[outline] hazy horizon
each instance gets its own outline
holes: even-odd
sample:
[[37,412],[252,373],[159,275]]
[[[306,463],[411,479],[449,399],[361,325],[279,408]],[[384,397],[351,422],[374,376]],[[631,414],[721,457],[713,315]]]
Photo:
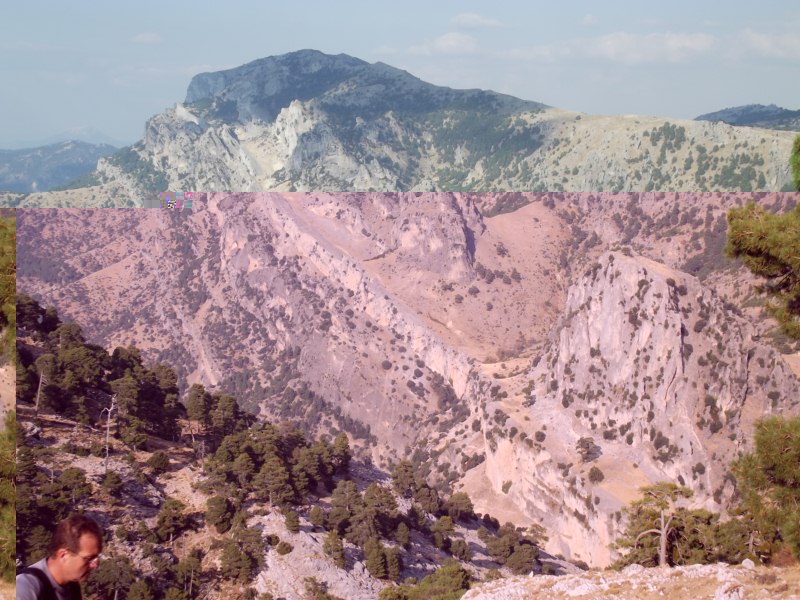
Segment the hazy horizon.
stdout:
[[800,6],[783,0],[760,3],[679,1],[667,6],[641,6],[618,0],[599,6],[587,0],[557,5],[462,2],[423,3],[416,0],[397,7],[354,0],[333,5],[312,0],[300,11],[288,6],[242,1],[227,6],[200,6],[183,1],[161,4],[149,1],[129,6],[95,5],[84,0],[69,4],[35,1],[8,7],[0,31],[0,67],[5,85],[4,111],[0,112],[0,149],[68,137],[99,139],[119,144],[141,139],[146,119],[183,100],[192,75],[235,67],[259,58],[310,48],[333,54],[345,53],[373,63],[380,61],[402,69],[430,83],[457,88],[484,88],[566,109],[596,114],[638,114],[687,119],[732,106],[757,103],[798,109],[800,83],[795,75],[800,58]]

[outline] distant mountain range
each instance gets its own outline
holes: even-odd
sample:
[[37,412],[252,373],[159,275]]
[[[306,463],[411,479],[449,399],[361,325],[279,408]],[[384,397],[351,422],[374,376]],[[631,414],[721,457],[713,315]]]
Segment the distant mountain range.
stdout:
[[119,148],[133,143],[131,139],[122,139],[107,135],[107,134],[92,127],[74,127],[66,130],[42,137],[8,140],[0,142],[0,146],[4,149],[11,150],[28,149],[57,144],[69,141],[79,141],[97,145],[109,145]]
[[15,192],[33,192],[48,191],[71,182],[95,170],[98,159],[111,155],[116,151],[116,147],[106,144],[95,144],[71,140],[40,147],[15,150],[0,150],[0,190]]
[[98,163],[94,187],[11,199],[20,206],[95,206],[142,205],[160,190],[237,191],[497,191],[779,191],[790,183],[788,160],[794,135],[789,132],[736,127],[721,123],[636,116],[595,116],[571,112],[485,90],[456,90],[429,84],[400,69],[347,56],[307,50],[261,59],[230,70],[197,75],[190,83],[184,102],[148,120],[143,140]]
[[791,110],[773,105],[753,104],[729,108],[699,116],[694,120],[701,121],[723,122],[732,125],[746,126],[789,131],[800,131],[800,110]]

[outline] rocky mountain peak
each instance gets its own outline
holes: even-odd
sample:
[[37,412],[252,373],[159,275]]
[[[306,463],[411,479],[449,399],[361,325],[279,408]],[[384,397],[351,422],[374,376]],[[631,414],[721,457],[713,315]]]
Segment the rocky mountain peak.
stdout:
[[741,128],[719,122],[677,121],[641,116],[594,116],[561,110],[487,90],[453,89],[425,82],[404,71],[382,63],[371,64],[353,57],[308,50],[260,59],[230,70],[197,75],[190,84],[185,101],[148,120],[143,140],[98,163],[91,182],[103,185],[102,199],[90,188],[51,195],[34,194],[14,202],[21,206],[72,206],[143,205],[164,189],[220,191],[491,191],[495,190],[574,191],[729,190],[778,191],[791,182],[787,160],[794,137],[792,131],[765,131],[756,127],[778,127],[772,122]]
[[[303,102],[315,100],[335,117],[337,112],[357,108],[361,118],[382,114],[389,110],[421,114],[432,110],[478,108],[495,108],[502,111],[539,108],[543,105],[481,90],[456,90],[427,83],[402,70],[383,63],[372,64],[343,54],[332,56],[310,49],[279,56],[263,58],[233,69],[212,73],[204,73],[194,77],[188,87],[185,103],[191,109],[228,123],[245,123],[252,121],[271,123],[295,101]],[[347,121],[352,120],[350,115],[346,114]]]
[[216,72],[199,74],[192,79],[188,88],[185,103],[201,109],[207,109],[226,122],[256,120],[273,122],[281,110],[285,108],[294,100],[306,100],[320,95],[368,65],[365,61],[342,54],[334,56],[313,50],[303,50],[283,55],[259,59],[232,69]]

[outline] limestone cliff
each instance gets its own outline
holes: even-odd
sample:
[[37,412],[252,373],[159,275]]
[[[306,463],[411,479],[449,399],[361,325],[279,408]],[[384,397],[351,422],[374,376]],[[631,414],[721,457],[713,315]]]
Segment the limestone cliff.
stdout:
[[[720,511],[733,490],[725,467],[748,447],[755,419],[773,413],[796,413],[800,408],[800,384],[777,352],[761,343],[758,333],[736,308],[703,287],[697,279],[640,256],[613,252],[602,255],[570,288],[562,316],[556,324],[542,353],[535,358],[524,377],[528,380],[528,396],[522,404],[505,401],[489,402],[483,412],[488,451],[486,474],[498,492],[505,481],[513,482],[507,494],[530,515],[545,521],[554,535],[548,548],[596,565],[606,565],[612,556],[608,546],[619,531],[618,510],[635,497],[638,487],[663,479],[691,486],[698,506]],[[598,467],[604,478],[593,482],[588,475],[590,467]],[[498,410],[505,418],[496,420]]]

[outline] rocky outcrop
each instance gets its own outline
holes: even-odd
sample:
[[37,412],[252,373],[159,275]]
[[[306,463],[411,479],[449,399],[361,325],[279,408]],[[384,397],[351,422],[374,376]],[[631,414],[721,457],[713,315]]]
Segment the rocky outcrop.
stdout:
[[635,600],[652,597],[691,598],[714,600],[741,600],[745,598],[779,598],[795,599],[800,597],[796,592],[800,577],[797,569],[755,568],[750,560],[741,566],[735,567],[723,565],[695,565],[670,569],[644,568],[639,565],[632,565],[620,572],[588,572],[582,575],[548,576],[538,576],[531,578],[516,577],[479,585],[465,594],[462,600],[518,600],[541,597],[556,600],[576,598]]
[[[771,413],[796,413],[800,407],[800,385],[778,353],[763,344],[750,323],[694,278],[640,256],[606,252],[570,288],[563,316],[559,319],[543,352],[534,360],[526,376],[531,390],[527,401],[498,428],[493,411],[507,409],[503,402],[490,403],[484,411],[487,436],[487,475],[497,491],[506,480],[515,482],[507,493],[532,516],[543,519],[554,534],[547,549],[603,567],[613,556],[608,546],[617,536],[620,524],[617,511],[635,497],[637,488],[663,479],[691,486],[697,506],[720,511],[733,491],[727,476],[727,465],[749,446],[755,419]],[[538,433],[520,443],[507,433],[513,428]],[[589,480],[591,466],[603,473],[599,481]]]

